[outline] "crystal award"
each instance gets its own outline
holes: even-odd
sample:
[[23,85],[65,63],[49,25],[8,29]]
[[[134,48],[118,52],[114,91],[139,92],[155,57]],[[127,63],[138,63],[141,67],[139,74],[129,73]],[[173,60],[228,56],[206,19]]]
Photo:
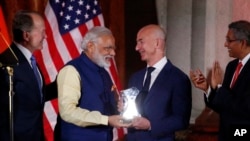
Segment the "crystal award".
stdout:
[[138,94],[139,94],[139,90],[136,88],[134,87],[132,87],[121,91],[121,97],[123,101],[123,108],[121,112],[122,118],[123,116],[123,121],[121,122],[127,123],[131,122],[134,117],[139,116],[140,116],[140,115],[137,109],[135,100]]

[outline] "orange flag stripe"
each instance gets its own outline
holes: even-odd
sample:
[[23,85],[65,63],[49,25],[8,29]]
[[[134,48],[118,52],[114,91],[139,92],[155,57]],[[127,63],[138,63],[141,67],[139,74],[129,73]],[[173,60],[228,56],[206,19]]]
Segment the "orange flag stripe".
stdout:
[[1,20],[0,25],[0,53],[1,53],[9,46],[11,41],[10,40],[10,39],[7,28],[4,17],[1,5],[0,6],[0,22]]

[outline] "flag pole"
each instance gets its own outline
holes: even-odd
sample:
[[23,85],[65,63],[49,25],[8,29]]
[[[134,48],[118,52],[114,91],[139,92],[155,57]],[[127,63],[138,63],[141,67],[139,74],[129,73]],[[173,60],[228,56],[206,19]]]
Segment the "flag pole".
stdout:
[[[13,76],[14,70],[12,66],[15,64],[4,64],[0,62],[0,68],[4,66],[8,73],[9,83],[9,133],[10,141],[14,141],[14,134],[13,117],[13,98],[14,94],[13,87]],[[18,60],[15,54],[12,49],[11,49],[9,44],[3,35],[1,31],[1,28],[0,30],[0,34],[1,38],[7,46],[7,49],[9,49],[16,60]]]
[[12,67],[8,66],[6,68],[9,75],[9,126],[10,130],[9,128],[10,132],[10,141],[14,141],[14,133],[13,128],[14,130],[13,125],[13,94],[14,96],[13,87],[13,72],[14,72]]

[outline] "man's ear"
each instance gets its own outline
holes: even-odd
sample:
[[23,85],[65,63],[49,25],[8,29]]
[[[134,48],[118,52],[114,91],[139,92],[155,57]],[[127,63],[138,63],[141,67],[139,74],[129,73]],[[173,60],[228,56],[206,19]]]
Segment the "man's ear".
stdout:
[[247,40],[239,40],[241,41],[241,45],[242,47],[246,47],[247,45]]
[[94,50],[94,43],[91,41],[87,43],[87,47],[86,45],[88,51],[91,52]]
[[163,43],[162,40],[163,39],[156,39],[156,46],[157,48],[161,48]]
[[23,31],[23,39],[26,41],[28,41],[30,36],[30,33],[26,31]]

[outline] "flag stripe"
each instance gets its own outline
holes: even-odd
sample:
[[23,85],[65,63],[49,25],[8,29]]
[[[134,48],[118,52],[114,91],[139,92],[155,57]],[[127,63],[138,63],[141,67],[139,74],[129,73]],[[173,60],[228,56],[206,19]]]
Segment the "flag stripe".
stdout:
[[100,26],[101,24],[98,18],[99,17],[94,17],[93,20],[94,25],[96,26]]
[[45,135],[46,141],[53,141],[54,140],[54,136],[52,127],[50,126],[50,122],[47,117],[46,114],[46,112],[44,112],[43,117],[43,126],[45,130]]
[[117,70],[116,66],[114,62],[114,59],[112,59],[111,62],[110,73],[111,71],[111,76],[114,80],[114,84],[115,83],[118,90],[120,91],[121,89],[121,85],[118,77],[113,77],[116,76],[117,76],[118,73]]
[[[44,42],[44,47],[41,53],[41,57],[42,57],[41,63],[38,62],[40,67],[41,64],[43,72],[45,79],[46,84],[48,84],[52,82],[55,78],[54,79],[55,75],[56,77],[57,71],[55,67],[55,64],[53,62],[50,54],[48,49],[47,42]],[[46,62],[46,65],[43,63]]]
[[56,123],[57,113],[57,109],[53,108],[58,105],[55,105],[55,103],[51,101],[52,102],[47,102],[45,105],[45,109],[47,109],[46,113],[45,114],[47,118],[50,122],[49,121],[50,127],[54,130],[55,125]]
[[82,36],[84,36],[88,30],[87,26],[85,25],[87,24],[84,24],[79,26],[79,30]]
[[79,51],[78,51],[76,46],[73,40],[71,35],[68,33],[67,33],[62,36],[67,48],[69,51],[68,50],[69,54],[70,52],[71,58],[73,58],[79,55]]
[[73,57],[73,58],[79,55],[82,51],[81,46],[82,36],[81,31],[77,28],[71,31],[70,32],[70,36],[74,37],[74,40],[72,40],[74,43],[76,49],[78,53],[79,54]]
[[49,45],[49,53],[53,54],[52,53],[54,54],[52,55],[51,56],[54,63],[54,64],[58,64],[55,66],[57,70],[58,72],[60,68],[59,66],[63,66],[64,65],[64,61],[63,63],[61,56],[58,51],[59,48],[56,48],[59,46],[56,46],[55,41],[53,37],[55,37],[51,34],[53,33],[47,21],[46,19],[45,21],[47,38],[47,42],[51,43]]

